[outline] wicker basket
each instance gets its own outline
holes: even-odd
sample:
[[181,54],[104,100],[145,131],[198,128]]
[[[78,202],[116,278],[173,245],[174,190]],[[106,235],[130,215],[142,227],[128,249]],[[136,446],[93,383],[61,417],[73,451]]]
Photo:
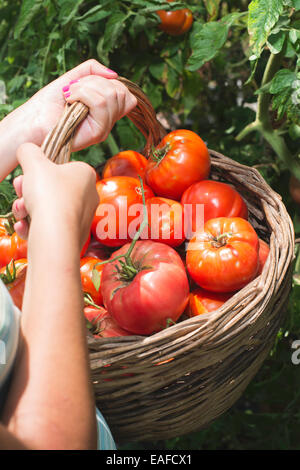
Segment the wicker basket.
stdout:
[[[291,285],[292,263],[294,256],[294,237],[293,226],[280,196],[269,187],[257,170],[240,164],[210,149],[212,165],[211,178],[233,184],[247,202],[250,215],[249,219],[260,237],[270,244],[270,253],[262,274],[237,293],[220,308],[214,312],[185,320],[149,337],[134,336],[96,339],[91,335],[87,337],[90,356],[90,365],[97,405],[106,418],[115,438],[120,443],[138,441],[161,440],[183,435],[206,427],[235,403],[259,369],[270,351],[278,331],[284,320]],[[49,158],[58,163],[69,161],[72,135],[76,127],[89,111],[80,102],[67,107],[63,117],[44,143],[43,148]],[[147,157],[152,146],[157,144],[165,133],[158,121],[150,103],[138,87],[125,79],[121,79],[138,98],[138,107],[128,115],[146,138],[144,153]]]

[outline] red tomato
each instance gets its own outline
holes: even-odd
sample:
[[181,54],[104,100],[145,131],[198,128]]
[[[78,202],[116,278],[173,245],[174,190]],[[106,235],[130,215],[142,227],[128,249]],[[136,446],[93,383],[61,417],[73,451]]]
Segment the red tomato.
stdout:
[[[103,265],[98,264],[102,261],[97,258],[87,257],[83,257],[80,261],[80,271],[82,286],[84,292],[90,295],[93,301],[97,305],[102,305],[103,301],[101,291],[101,281]],[[97,285],[99,282],[99,286]]]
[[157,197],[151,197],[146,202],[148,217],[148,226],[145,228],[140,237],[142,239],[149,239],[162,242],[174,247],[181,245],[185,239],[184,230],[184,220],[183,207],[179,202],[165,198]]
[[[101,180],[96,185],[100,199],[100,203],[97,208],[95,214],[92,224],[92,232],[94,237],[101,243],[106,246],[117,247],[126,244],[129,240],[133,238],[143,218],[143,202],[140,181],[136,178],[124,176],[118,176]],[[151,189],[143,184],[144,188],[145,200],[154,195]]]
[[231,292],[239,290],[248,284],[257,275],[259,259],[258,254],[259,246],[258,237],[255,231],[248,221],[241,218],[221,218],[211,219],[205,223],[203,230],[198,231],[189,243],[186,256],[187,269],[192,279],[201,287],[210,291],[219,292]]
[[[185,8],[185,9],[176,10],[172,11],[158,10],[157,13],[161,20],[160,29],[169,34],[173,36],[177,36],[183,34],[191,28],[193,21],[193,17],[192,13],[189,9]],[[174,0],[167,0],[172,1]]]
[[147,164],[147,159],[141,154],[135,151],[127,150],[128,151],[123,151],[115,155],[108,160],[105,165],[102,174],[102,178],[108,178],[114,176],[129,176],[137,178],[140,176],[144,178],[145,169]]
[[[138,335],[148,335],[166,328],[170,322],[176,322],[184,311],[188,301],[189,291],[189,285],[187,276],[184,266],[180,257],[174,249],[163,243],[148,241],[138,241],[134,247],[131,256],[131,266],[124,269],[119,260],[113,261],[105,265],[102,274],[102,292],[105,307],[121,327]],[[114,253],[113,257],[126,254],[130,244],[124,246]]]
[[187,311],[188,316],[192,317],[195,316],[214,311],[221,307],[232,295],[231,293],[227,293],[211,292],[198,287],[191,292],[189,298],[189,303]]
[[17,260],[23,258],[27,258],[27,241],[20,238],[14,231],[9,222],[6,218],[0,218],[0,267],[7,266],[12,259]]
[[109,257],[108,248],[100,243],[96,239],[92,239],[89,244],[87,250],[85,254],[85,257],[89,257],[96,258],[103,260],[108,259]]
[[0,275],[1,279],[5,284],[10,294],[15,305],[21,310],[22,306],[24,293],[26,276],[27,270],[27,259],[23,258],[15,261],[10,262],[7,266],[2,267],[0,270]]
[[266,242],[261,239],[259,239],[259,264],[258,275],[260,275],[261,274],[265,263],[268,257],[270,250],[269,246]]
[[210,171],[210,158],[207,147],[201,138],[193,132],[188,130],[175,130],[166,135],[149,157],[145,173],[146,181],[156,195],[177,200],[180,200],[183,193],[190,185],[196,182],[207,178]]
[[[185,208],[187,228],[189,234],[195,233],[199,229],[203,228],[203,224],[210,219],[221,217],[241,217],[247,220],[248,216],[248,209],[246,204],[238,192],[228,184],[211,180],[204,180],[193,184],[182,194],[181,203]],[[203,205],[203,210],[204,212],[201,211],[202,207],[199,205]],[[199,210],[197,215],[197,206]],[[189,213],[188,210],[188,204],[189,208]]]
[[98,308],[94,307],[84,307],[84,314],[86,319],[92,326],[92,331],[95,337],[106,337],[127,336],[131,335],[131,333],[121,328],[114,319],[107,311],[106,309],[102,307]]

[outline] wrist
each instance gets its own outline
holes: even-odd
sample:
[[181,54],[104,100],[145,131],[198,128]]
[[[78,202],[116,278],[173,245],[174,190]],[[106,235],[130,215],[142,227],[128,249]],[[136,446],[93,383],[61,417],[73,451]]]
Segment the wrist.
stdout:
[[66,257],[77,260],[79,257],[81,249],[81,244],[79,226],[77,222],[73,216],[69,214],[64,214],[56,209],[56,211],[37,211],[32,214],[30,225],[28,241],[28,246],[29,256],[35,255],[40,256],[44,249],[47,251],[46,256],[50,255],[51,259],[55,258]]

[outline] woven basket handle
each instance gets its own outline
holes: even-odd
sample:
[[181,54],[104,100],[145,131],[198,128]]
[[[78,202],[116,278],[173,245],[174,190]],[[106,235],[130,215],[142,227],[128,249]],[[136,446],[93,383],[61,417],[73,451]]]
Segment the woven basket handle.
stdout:
[[[67,163],[70,159],[72,142],[75,131],[77,127],[86,117],[89,111],[86,105],[80,102],[76,102],[71,105],[66,105],[64,112],[60,120],[46,138],[42,145],[42,149],[46,156],[52,161],[58,164]],[[156,114],[150,101],[141,89],[134,83],[120,76],[118,80],[124,84],[137,99],[137,105],[127,116],[135,125],[139,129],[146,139],[146,143],[142,153],[148,158],[152,147],[157,145],[166,133],[166,131],[156,118]]]

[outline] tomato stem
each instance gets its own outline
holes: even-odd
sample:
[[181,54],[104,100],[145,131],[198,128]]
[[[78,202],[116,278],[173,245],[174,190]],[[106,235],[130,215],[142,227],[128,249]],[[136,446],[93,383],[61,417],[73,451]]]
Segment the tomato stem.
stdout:
[[161,161],[166,155],[170,149],[171,145],[168,143],[163,147],[158,149],[152,149],[152,152],[150,156],[151,159],[159,164]]

